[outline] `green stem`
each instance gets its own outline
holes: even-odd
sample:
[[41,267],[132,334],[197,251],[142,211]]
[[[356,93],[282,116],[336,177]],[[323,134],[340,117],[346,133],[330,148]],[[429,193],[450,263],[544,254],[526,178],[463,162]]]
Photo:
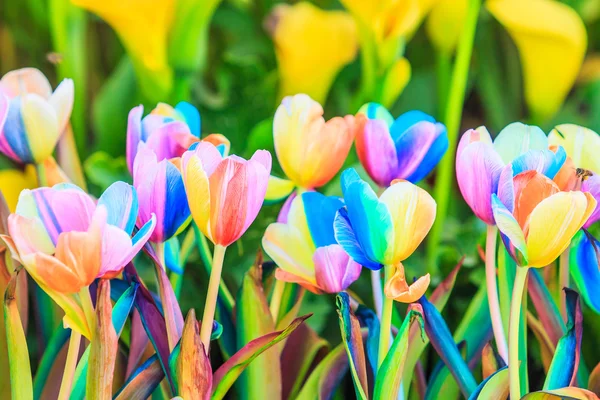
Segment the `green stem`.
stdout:
[[[393,308],[393,300],[384,295],[383,302],[383,306],[380,332],[378,356],[378,368],[382,364],[389,350],[391,338],[391,324]],[[391,266],[385,266],[385,278],[384,285],[391,277]]]
[[166,271],[165,256],[165,242],[155,243],[155,250],[157,258],[162,268]]
[[508,362],[508,350],[501,316],[500,307],[497,284],[496,257],[496,253],[497,227],[493,225],[488,225],[487,230],[486,245],[485,262],[486,280],[488,295],[488,301],[493,331],[499,354],[505,362]]
[[179,274],[174,272],[170,272],[169,279],[174,291],[176,298],[179,299],[181,291],[183,280],[183,276],[185,271],[185,267],[188,259],[190,255],[193,250],[195,242],[195,234],[193,229],[188,229],[184,238],[182,242],[179,254],[180,254],[180,267],[183,273]]
[[481,0],[469,0],[469,4],[466,18],[461,38],[459,43],[455,62],[447,105],[444,115],[444,121],[446,125],[449,143],[449,147],[439,166],[434,195],[437,202],[437,216],[436,221],[429,235],[427,254],[427,266],[437,269],[437,249],[441,236],[448,208],[448,203],[451,196],[450,190],[453,174],[454,157],[460,125],[469,69]]
[[520,375],[520,362],[527,362],[519,359],[519,330],[523,295],[529,267],[526,266],[522,267],[517,266],[512,296],[509,326],[509,364],[510,392],[510,400],[517,400],[521,398]]
[[58,400],[65,400],[69,398],[72,387],[73,379],[78,358],[81,339],[81,333],[74,330],[72,330],[68,348],[67,356],[62,379],[58,396]]
[[451,54],[447,52],[439,51],[436,54],[437,89],[438,99],[438,108],[440,115],[446,108],[446,103],[448,96],[452,67],[452,63]]
[[47,178],[46,175],[46,171],[45,167],[43,163],[40,163],[35,165],[37,175],[38,185],[40,187],[44,187],[48,186]]
[[209,354],[209,348],[213,322],[219,290],[219,284],[221,280],[221,275],[226,247],[219,245],[215,245],[214,250],[214,255],[205,305],[202,319],[200,335],[206,354]]
[[281,302],[285,287],[286,282],[280,280],[276,280],[270,304],[270,311],[274,321],[277,323],[280,309]]
[[376,101],[375,96],[377,80],[377,59],[376,48],[374,44],[373,36],[369,28],[359,23],[359,31],[361,66],[361,79],[360,102],[361,104],[368,101]]
[[560,300],[560,311],[565,319],[567,315],[566,308],[566,297],[562,293],[564,287],[569,287],[570,281],[569,259],[570,253],[570,244],[565,251],[560,255],[559,262],[559,274],[558,297]]

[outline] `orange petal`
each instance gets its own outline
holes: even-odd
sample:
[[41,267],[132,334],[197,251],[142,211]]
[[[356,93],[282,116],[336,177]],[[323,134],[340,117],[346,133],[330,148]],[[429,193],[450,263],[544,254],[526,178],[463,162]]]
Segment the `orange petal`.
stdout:
[[395,270],[393,275],[386,284],[384,290],[385,294],[388,298],[392,298],[396,301],[404,303],[412,303],[416,301],[424,295],[430,283],[430,275],[427,274],[419,278],[417,281],[410,285],[407,284],[405,277],[405,273],[402,264],[398,264],[398,266],[394,266]]
[[514,214],[515,218],[519,223],[519,225],[523,228],[528,217],[536,206],[543,200],[554,194],[559,192],[560,190],[556,183],[544,175],[537,172],[538,171],[530,170],[517,175],[514,179],[515,207]]

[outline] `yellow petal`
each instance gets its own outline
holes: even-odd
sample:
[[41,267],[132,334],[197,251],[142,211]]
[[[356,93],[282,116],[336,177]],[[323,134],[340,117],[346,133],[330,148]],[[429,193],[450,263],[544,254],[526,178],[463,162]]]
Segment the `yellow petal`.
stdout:
[[488,0],[487,7],[490,11],[508,31],[518,48],[523,66],[525,97],[534,118],[546,120],[557,112],[573,84],[581,66],[587,45],[587,35],[583,22],[577,13],[569,6],[553,0],[530,0],[526,1],[510,0]]
[[287,220],[287,225],[294,227],[298,231],[301,236],[302,240],[309,246],[311,259],[312,259],[312,254],[316,250],[315,246],[313,242],[305,212],[304,205],[302,200],[302,196],[297,196],[292,202],[288,213]]
[[41,163],[52,154],[60,135],[59,124],[55,110],[47,101],[37,94],[28,94],[21,97],[21,113],[25,127],[25,131],[32,156],[36,163]]
[[568,246],[572,238],[588,219],[596,205],[596,201],[590,193],[574,192],[560,192],[549,197],[538,204],[531,214],[525,229],[527,233],[526,241],[527,245],[529,266],[536,267],[543,267],[553,262]]
[[387,206],[391,216],[394,230],[393,245],[389,246],[385,256],[385,263],[394,265],[404,260],[410,256],[423,240],[431,228],[435,219],[436,211],[436,202],[426,191],[407,181],[398,181],[390,186],[381,196],[380,201]]
[[24,171],[14,169],[0,170],[0,189],[5,198],[11,212],[15,211],[19,196],[22,190],[27,189],[34,189],[37,185],[37,180],[35,172],[35,167],[32,165],[28,165]]
[[266,193],[265,198],[266,201],[276,202],[284,199],[291,194],[295,187],[294,182],[284,179],[279,178],[274,176],[270,176],[269,179]]
[[312,256],[314,251],[312,248],[312,243],[307,242],[302,232],[298,229],[290,225],[279,223],[273,223],[268,226],[262,240],[262,244],[265,251],[277,265],[281,269],[316,285],[314,266]]
[[572,124],[563,124],[555,127],[549,134],[548,139],[550,145],[558,145],[562,146],[573,161],[574,167],[587,169],[600,174],[600,136],[592,130],[587,128]]
[[183,172],[183,179],[189,206],[194,221],[205,236],[212,241],[212,235],[210,227],[210,187],[208,177],[198,156],[192,155],[184,165]]
[[301,2],[292,6],[280,5],[275,8],[267,23],[267,27],[271,31],[275,45],[276,54],[279,66],[280,84],[280,98],[299,93],[306,93],[319,102],[324,102],[335,77],[341,69],[355,58],[357,51],[357,37],[355,23],[349,15],[341,11],[324,11],[306,2]]
[[464,26],[468,5],[468,0],[439,0],[432,9],[428,17],[426,24],[426,31],[434,46],[440,51],[449,54],[453,52],[456,47]]
[[390,107],[396,100],[408,83],[411,76],[411,67],[409,61],[403,57],[396,61],[392,67],[388,72],[384,80],[382,98],[381,104],[385,107]]

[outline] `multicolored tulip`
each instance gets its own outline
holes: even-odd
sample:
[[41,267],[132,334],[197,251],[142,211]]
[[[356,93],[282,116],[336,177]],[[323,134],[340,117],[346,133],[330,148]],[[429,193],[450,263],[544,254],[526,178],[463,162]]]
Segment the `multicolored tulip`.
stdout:
[[596,201],[590,193],[576,192],[560,192],[559,186],[546,176],[536,171],[528,171],[514,175],[510,164],[503,170],[499,184],[498,195],[492,194],[492,203],[493,215],[507,249],[518,265],[532,267],[543,267],[551,263],[568,247],[573,236],[586,222],[596,207]]
[[355,135],[354,117],[350,116],[333,118],[326,122],[323,116],[323,107],[304,93],[283,99],[275,114],[273,130],[275,150],[282,169],[291,182],[276,178],[269,182],[269,198],[280,198],[290,193],[295,186],[305,190],[310,190],[324,185],[334,177],[343,165],[352,145]]
[[330,88],[335,78],[342,68],[353,60],[357,53],[358,45],[356,27],[351,17],[343,11],[324,11],[307,2],[300,2],[292,6],[288,5],[279,5],[275,7],[271,15],[265,24],[274,40],[280,78],[279,98],[300,93],[306,93],[321,103],[325,101]]
[[415,183],[425,178],[445,154],[449,144],[445,126],[430,116],[420,111],[409,111],[394,120],[390,113],[381,104],[369,103],[361,107],[357,115],[357,126],[356,145],[358,156],[363,166],[371,178],[381,187],[388,187],[394,179],[403,179]]
[[335,197],[328,197],[316,192],[308,192],[294,198],[285,223],[273,223],[268,227],[262,240],[263,246],[266,252],[279,267],[275,273],[278,280],[297,283],[314,293],[337,293],[345,290],[360,276],[361,266],[352,259],[335,240],[333,224],[336,212],[345,205],[341,200]]
[[577,12],[567,5],[553,0],[535,0],[523,2],[507,0],[489,0],[485,4],[494,17],[505,27],[517,46],[522,62],[525,98],[534,117],[543,120],[550,118],[557,112],[575,81],[581,67],[587,46],[587,33],[583,22]]
[[[127,133],[127,161],[130,172],[133,172],[134,159],[137,153],[139,144],[143,142],[154,152],[159,160],[181,157],[184,152],[188,150],[190,146],[200,140],[201,124],[200,114],[196,108],[187,102],[180,102],[174,108],[167,104],[161,103],[148,115],[142,118],[143,112],[143,105],[133,108],[129,113]],[[229,141],[221,134],[211,134],[201,140],[209,141],[217,146],[223,146],[224,154],[229,153]]]
[[52,93],[50,85],[45,77],[39,70],[30,68],[8,72],[0,81],[0,152],[19,163],[42,163],[51,156],[58,141],[69,121],[73,105],[74,88],[72,79],[65,79]]
[[173,160],[159,159],[152,149],[146,143],[141,143],[133,164],[133,184],[139,196],[139,205],[138,226],[142,226],[154,217],[157,222],[149,241],[155,243],[162,243],[182,232],[191,221],[191,216],[181,171],[179,166],[180,162],[179,157]]
[[386,283],[385,294],[399,301],[409,302],[414,301],[423,295],[429,284],[429,274],[422,277],[415,283],[409,286],[406,281],[402,262],[411,255],[428,233],[434,221],[436,212],[436,204],[432,197],[424,190],[407,181],[395,181],[383,193],[379,199],[370,186],[360,178],[354,169],[347,169],[342,175],[342,188],[346,206],[338,211],[334,225],[335,238],[345,251],[359,264],[373,270],[381,269],[384,265],[393,266],[393,277]]
[[213,144],[206,142],[200,142],[196,147],[186,152],[182,157],[182,167],[183,181],[192,216],[202,233],[215,244],[226,247],[240,238],[257,216],[265,197],[271,166],[271,154],[263,149],[255,152],[251,159],[245,160],[240,157],[232,155],[224,158],[219,151]]

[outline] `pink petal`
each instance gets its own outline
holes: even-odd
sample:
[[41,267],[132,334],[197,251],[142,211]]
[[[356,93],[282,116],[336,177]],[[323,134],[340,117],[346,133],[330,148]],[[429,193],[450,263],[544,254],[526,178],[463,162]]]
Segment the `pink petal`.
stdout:
[[314,254],[313,259],[315,267],[315,275],[317,286],[327,293],[338,293],[348,288],[360,276],[361,266],[354,261],[343,249],[340,245],[336,244],[318,248]]
[[600,175],[593,175],[583,182],[582,186],[581,191],[588,192],[596,199],[598,203],[596,207],[584,225],[584,228],[588,229],[587,228],[600,219]]
[[359,159],[369,176],[381,187],[387,187],[396,176],[398,169],[398,162],[396,150],[394,142],[390,134],[388,126],[384,120],[371,119],[364,122],[363,128],[359,130],[356,139],[356,147]]
[[141,120],[143,113],[143,105],[136,106],[129,113],[128,117],[127,134],[126,149],[127,163],[130,173],[133,173],[135,157],[137,153],[139,144],[142,140],[142,124]]
[[195,149],[186,151],[182,157],[182,170],[186,171],[186,166],[189,159],[195,154],[200,160],[207,176],[210,177],[217,168],[217,166],[224,160],[217,148],[212,143],[206,142],[199,142]]

